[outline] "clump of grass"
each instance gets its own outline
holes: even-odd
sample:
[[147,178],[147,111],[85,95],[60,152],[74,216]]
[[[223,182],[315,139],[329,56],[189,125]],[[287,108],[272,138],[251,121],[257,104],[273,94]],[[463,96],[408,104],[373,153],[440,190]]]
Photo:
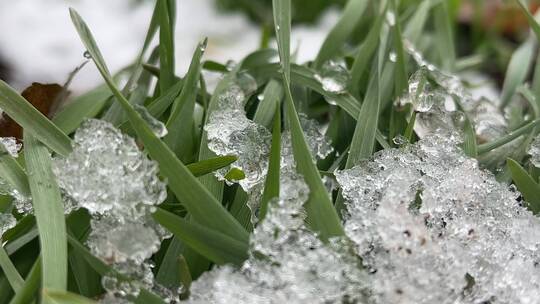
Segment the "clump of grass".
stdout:
[[[243,72],[252,75],[257,83],[256,93],[249,97],[246,108],[249,118],[272,131],[268,171],[261,200],[260,220],[264,221],[269,202],[280,196],[281,132],[290,130],[294,160],[310,191],[305,207],[307,224],[323,241],[345,235],[340,218],[344,200],[339,190],[327,191],[322,175],[332,176],[333,170],[352,168],[378,151],[396,146],[394,138],[402,134],[410,143],[419,139],[415,131],[416,112],[409,106],[402,108],[393,103],[406,92],[408,79],[416,71],[416,64],[404,43],[421,46],[425,56],[449,72],[460,72],[468,59],[460,57],[454,38],[456,15],[445,1],[424,1],[416,2],[349,0],[340,19],[329,33],[313,62],[295,63],[290,50],[291,16],[291,0],[273,0],[274,35],[279,49],[261,49],[250,54],[231,71],[222,64],[203,60],[206,40],[196,46],[189,69],[185,75],[174,75],[174,61],[190,59],[174,57],[175,0],[158,0],[140,54],[125,72],[129,81],[124,88],[118,87],[116,76],[110,73],[94,37],[81,16],[74,10],[69,10],[75,27],[90,57],[103,77],[105,84],[74,99],[49,120],[7,84],[0,80],[0,108],[24,128],[24,160],[15,158],[0,150],[0,177],[19,193],[32,198],[34,214],[19,214],[11,209],[12,196],[1,196],[2,210],[17,215],[17,224],[3,235],[3,247],[0,253],[0,303],[29,303],[37,300],[49,303],[91,303],[102,295],[101,277],[112,274],[122,279],[122,274],[91,254],[84,244],[90,227],[88,214],[82,210],[64,216],[61,193],[51,169],[51,155],[67,156],[72,150],[71,135],[86,118],[99,118],[107,121],[134,137],[158,165],[163,179],[167,181],[168,199],[152,213],[155,220],[175,236],[163,242],[160,251],[153,256],[157,281],[168,286],[187,286],[215,263],[239,265],[248,257],[249,238],[254,226],[249,220],[246,197],[238,187],[216,179],[211,173],[235,162],[236,156],[216,156],[209,148],[204,126],[216,106],[219,97]],[[523,194],[530,211],[539,212],[540,198],[537,169],[528,162],[525,150],[538,132],[540,89],[538,63],[534,70],[531,87],[523,86],[532,67],[536,41],[540,38],[540,26],[522,3],[518,2],[534,33],[511,56],[502,90],[500,109],[514,112],[514,126],[504,136],[478,144],[472,119],[466,117],[464,149],[468,156],[478,157],[481,164],[497,173],[502,182],[513,182]],[[326,134],[331,140],[336,152],[315,164],[299,118],[299,111],[329,125]],[[343,92],[326,90],[318,75],[328,60],[344,62],[349,77]],[[164,123],[169,131],[163,139],[158,137],[133,105],[143,105],[151,115]],[[207,91],[203,70],[222,72],[223,76],[213,94]],[[151,290],[142,289],[136,300],[140,303],[165,303]],[[243,179],[243,172],[238,169],[229,172],[230,179]],[[150,53],[150,42],[157,33],[160,44]],[[505,145],[517,142],[520,152],[504,150]],[[519,101],[522,95],[531,105],[523,107]],[[279,63],[271,61],[278,53]],[[152,79],[157,78],[157,85],[151,86]],[[153,64],[159,57],[159,67]]]

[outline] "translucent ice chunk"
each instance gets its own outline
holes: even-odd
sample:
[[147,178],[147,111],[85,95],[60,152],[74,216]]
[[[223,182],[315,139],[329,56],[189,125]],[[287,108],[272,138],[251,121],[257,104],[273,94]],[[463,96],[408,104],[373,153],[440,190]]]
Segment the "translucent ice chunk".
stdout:
[[321,83],[324,90],[328,92],[335,93],[343,93],[346,89],[349,79],[349,74],[344,64],[339,63],[335,61],[328,61],[323,64],[319,73],[315,75],[315,78]]
[[18,143],[16,138],[12,137],[0,137],[0,145],[4,146],[3,147],[3,148],[4,149],[0,148],[0,155],[3,150],[4,150],[8,153],[13,157],[17,157],[20,150],[22,146],[20,143]]
[[3,234],[8,230],[16,226],[16,220],[11,213],[0,213],[0,241],[1,239]]
[[145,214],[145,206],[155,205],[163,201],[166,195],[165,184],[159,180],[157,164],[146,157],[139,149],[133,139],[123,134],[107,122],[93,119],[84,122],[75,134],[73,152],[65,158],[58,157],[54,159],[53,170],[57,177],[60,187],[66,191],[71,197],[92,214],[114,213],[119,219],[137,217]]
[[154,117],[150,114],[146,107],[139,105],[136,104],[132,106],[134,107],[134,108],[147,123],[153,132],[157,137],[161,138],[167,135],[168,131],[165,125],[160,121]]
[[539,135],[533,140],[527,153],[531,156],[530,160],[533,165],[540,168],[540,135]]

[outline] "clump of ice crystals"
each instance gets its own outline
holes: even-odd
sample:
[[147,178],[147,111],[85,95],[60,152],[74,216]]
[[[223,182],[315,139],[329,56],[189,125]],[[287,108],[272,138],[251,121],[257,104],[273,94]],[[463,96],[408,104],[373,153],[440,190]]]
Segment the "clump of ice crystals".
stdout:
[[158,250],[162,240],[168,236],[150,216],[156,206],[166,198],[166,185],[159,179],[157,163],[148,159],[137,146],[134,140],[105,121],[91,119],[84,122],[74,135],[73,153],[64,158],[58,157],[54,159],[53,170],[64,193],[64,199],[73,205],[87,209],[91,216],[91,231],[87,241],[90,251],[128,279],[119,281],[114,274],[103,277],[103,285],[107,293],[103,302],[110,303],[128,302],[137,296],[141,288],[154,289],[152,269],[148,259]]
[[20,150],[22,146],[22,144],[18,143],[16,138],[12,137],[0,137],[0,145],[2,145],[4,149],[7,153],[13,157],[17,157]]
[[320,73],[313,75],[321,84],[324,90],[331,93],[344,93],[349,80],[349,74],[347,69],[344,64],[336,61],[331,60],[324,63],[319,72]]
[[492,174],[479,168],[476,160],[466,157],[458,146],[457,136],[431,135],[414,145],[407,145],[399,149],[387,149],[376,154],[372,160],[336,174],[347,202],[347,212],[345,226],[347,236],[354,242],[357,251],[370,275],[371,303],[537,303],[540,292],[540,269],[537,251],[540,247],[540,220],[520,205],[516,191],[497,182]]
[[536,167],[540,168],[540,135],[538,135],[533,141],[530,146],[528,153],[531,157],[530,160],[532,164]]
[[82,207],[86,208],[91,214],[112,214],[120,220],[136,218],[145,215],[145,209],[141,206],[151,206],[163,201],[166,195],[165,184],[157,177],[158,169],[157,164],[149,159],[141,152],[132,138],[119,132],[115,127],[104,121],[91,119],[84,122],[74,135],[73,152],[65,158],[55,158],[53,164],[53,170],[57,177],[59,185]]
[[[253,213],[251,218],[254,223],[258,220],[257,215],[267,172],[271,142],[271,134],[265,127],[254,122],[247,118],[244,108],[246,96],[256,89],[255,83],[251,76],[245,73],[237,79],[236,83],[227,88],[218,98],[216,107],[211,113],[205,128],[207,135],[209,149],[218,155],[235,155],[239,158],[231,167],[241,169],[246,177],[237,182],[248,195],[248,205]],[[317,158],[324,159],[334,150],[328,139],[322,134],[320,125],[314,120],[309,119],[305,114],[299,114],[300,121],[314,160]],[[284,131],[281,140],[281,174],[295,180],[296,174],[290,132]],[[216,171],[217,177],[223,180],[229,168]]]

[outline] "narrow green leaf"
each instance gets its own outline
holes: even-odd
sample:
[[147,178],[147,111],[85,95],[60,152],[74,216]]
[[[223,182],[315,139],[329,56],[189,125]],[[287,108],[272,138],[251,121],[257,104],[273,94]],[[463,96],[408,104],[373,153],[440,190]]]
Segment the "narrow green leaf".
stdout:
[[27,131],[55,152],[64,156],[70,153],[72,149],[71,144],[71,139],[48,119],[36,109],[25,99],[6,83],[0,80],[0,108]]
[[523,83],[529,71],[532,62],[535,45],[534,40],[529,38],[513,53],[506,72],[501,95],[501,108],[506,107],[509,103],[515,92],[517,87]]
[[42,144],[26,130],[24,133],[25,147],[24,152],[28,173],[29,184],[32,196],[32,201],[38,229],[41,247],[41,253],[43,261],[43,287],[61,290],[66,290],[67,286],[67,252],[66,231],[63,202],[61,196],[59,188],[56,182],[56,178],[51,168],[51,157],[47,148]]
[[11,187],[16,190],[22,195],[29,197],[30,195],[30,190],[26,174],[23,169],[17,161],[10,155],[2,144],[0,144],[0,178],[7,182]]
[[279,197],[280,193],[280,177],[281,145],[281,108],[278,106],[275,111],[272,135],[272,141],[269,159],[268,171],[265,183],[261,204],[259,216],[261,221],[264,219],[267,212],[269,202],[272,198]]
[[536,119],[521,127],[493,141],[484,144],[478,145],[478,155],[484,154],[513,140],[527,133],[531,130],[536,127],[540,124],[540,119]]
[[43,289],[43,300],[48,303],[59,304],[96,304],[98,303],[85,297],[72,293],[64,291],[60,291],[49,289]]
[[171,114],[166,125],[169,132],[164,139],[165,143],[182,159],[186,159],[188,155],[192,154],[195,144],[195,140],[193,136],[194,128],[193,112],[195,107],[195,103],[197,92],[197,87],[201,70],[200,64],[202,56],[206,47],[207,39],[204,39],[197,47],[195,51],[189,68],[183,82],[183,87],[181,93],[175,100],[172,106]]
[[248,243],[239,241],[226,235],[219,230],[215,230],[201,225],[195,222],[187,220],[162,209],[158,209],[153,215],[157,222],[166,228],[197,252],[214,262],[218,264],[232,263],[239,265],[247,258]]
[[40,280],[42,272],[41,269],[41,257],[39,255],[26,278],[22,287],[18,292],[16,292],[15,296],[11,299],[10,304],[25,304],[32,303],[32,300],[35,296],[40,284],[41,280]]
[[525,14],[528,22],[536,37],[539,42],[540,40],[540,26],[535,18],[529,11],[526,4],[521,0],[515,0],[517,1],[521,9]]
[[[395,64],[395,71],[394,75],[395,79],[395,96],[401,96],[403,92],[407,87],[408,80],[406,64],[405,57],[405,53],[403,43],[403,39],[401,31],[400,19],[398,13],[397,7],[396,0],[391,0],[391,6],[393,11],[395,15],[395,24],[392,28],[393,42],[393,51],[396,57]],[[384,56],[379,58],[384,60]],[[379,78],[381,72],[379,70]]]
[[263,98],[260,101],[256,111],[253,118],[253,121],[268,128],[271,127],[276,107],[280,104],[283,96],[283,90],[281,85],[277,80],[271,79],[267,84],[262,94]]
[[88,118],[92,118],[99,114],[112,94],[106,85],[102,85],[97,88],[90,91],[78,97],[69,103],[56,114],[52,120],[54,124],[66,134],[70,134],[78,128],[84,119]]
[[540,210],[540,187],[531,177],[520,165],[520,164],[513,160],[509,158],[507,160],[507,166],[511,172],[512,178],[519,191],[522,193],[527,203],[527,207],[536,215]]
[[313,230],[319,233],[321,238],[326,241],[330,237],[344,234],[339,218],[335,210],[319,174],[319,172],[311,157],[311,153],[305,139],[294,103],[290,88],[290,10],[290,0],[273,0],[273,6],[276,34],[280,56],[282,79],[285,92],[286,108],[287,117],[291,131],[292,144],[295,161],[297,162],[297,169],[304,177],[310,189],[310,195],[305,207],[307,214],[307,221]]
[[227,180],[233,182],[242,180],[246,178],[245,174],[241,169],[237,168],[231,168],[224,177]]
[[187,169],[196,177],[200,177],[217,170],[225,167],[235,162],[239,158],[232,156],[222,156],[204,160],[186,165]]
[[411,43],[416,44],[420,38],[428,16],[429,11],[431,8],[433,1],[431,0],[425,0],[421,1],[416,11],[407,24],[404,31],[404,35]]
[[151,157],[158,162],[161,174],[168,179],[169,186],[179,200],[183,203],[190,214],[200,223],[220,231],[240,241],[248,240],[248,234],[245,230],[227,211],[213,195],[203,186],[174,154],[164,142],[159,139],[126,99],[120,92],[112,80],[104,61],[87,26],[75,10],[70,9],[71,17],[82,40],[93,59],[98,69],[118,101],[126,112],[133,128],[144,144]]
[[161,92],[165,92],[170,87],[171,87],[174,81],[174,64],[175,66],[174,57],[174,35],[172,31],[174,27],[174,20],[173,16],[174,12],[173,13],[169,4],[169,0],[158,0],[158,12],[160,28],[159,38],[160,42],[159,46],[160,62],[160,88]]
[[349,0],[344,8],[340,18],[335,26],[334,26],[326,37],[315,60],[315,67],[319,67],[326,61],[330,59],[338,53],[340,49],[345,43],[347,38],[349,37],[360,20],[366,8],[369,1],[365,0]]
[[442,65],[444,69],[450,71],[454,70],[456,58],[454,41],[451,18],[450,20],[451,14],[449,10],[447,1],[442,1],[434,7],[434,22],[436,35],[435,36],[436,41],[435,45],[438,50]]
[[24,281],[23,279],[13,264],[11,260],[3,247],[0,247],[0,267],[8,280],[12,288],[15,292],[19,292],[24,285]]

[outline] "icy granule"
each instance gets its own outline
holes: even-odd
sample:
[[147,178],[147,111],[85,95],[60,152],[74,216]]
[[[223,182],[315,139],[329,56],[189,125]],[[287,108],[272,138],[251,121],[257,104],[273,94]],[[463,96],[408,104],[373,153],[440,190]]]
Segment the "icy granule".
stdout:
[[540,247],[540,220],[520,205],[516,191],[498,183],[492,174],[478,168],[477,161],[466,157],[458,147],[457,136],[431,135],[413,145],[408,145],[398,149],[388,149],[377,153],[371,161],[366,161],[351,169],[336,173],[337,179],[347,200],[346,234],[354,243],[357,251],[370,275],[372,297],[370,303],[535,303],[540,296],[540,269],[537,251]]
[[151,129],[154,134],[158,137],[161,138],[167,135],[168,131],[166,127],[163,122],[160,121],[154,117],[150,114],[146,107],[139,105],[136,104],[132,106],[134,107],[134,108],[139,114],[147,123]]
[[409,103],[417,113],[414,130],[421,138],[430,134],[438,132],[463,132],[466,115],[470,119],[475,129],[478,142],[483,143],[498,138],[506,133],[507,126],[506,119],[495,103],[484,98],[475,101],[469,92],[463,85],[458,77],[443,72],[435,68],[431,70],[424,67],[413,74],[410,78],[407,92],[397,100],[397,106],[403,106]]
[[314,75],[315,79],[320,82],[324,90],[328,92],[335,93],[344,93],[348,84],[349,80],[349,74],[344,64],[334,61],[326,61],[320,69],[319,73]]
[[[247,95],[251,94],[256,88],[256,84],[252,77],[245,73],[239,75],[235,83],[225,90],[218,98],[216,107],[211,113],[205,128],[207,135],[209,149],[218,155],[236,155],[239,159],[230,167],[242,169],[246,177],[237,182],[248,195],[248,205],[252,212],[251,222],[257,222],[257,215],[267,173],[272,134],[264,127],[248,119],[244,109],[244,103]],[[322,134],[320,125],[314,120],[309,120],[306,115],[300,114],[300,121],[314,160],[318,158],[322,159],[328,156],[333,150],[329,140]],[[281,171],[283,175],[292,170],[296,175],[290,132],[286,131],[282,134],[281,153]],[[216,172],[217,177],[222,180],[230,168],[225,168]]]
[[16,226],[16,220],[14,216],[10,213],[0,213],[0,240],[2,239],[2,235],[8,230]]
[[530,146],[528,153],[531,157],[530,160],[532,164],[536,167],[540,167],[540,135],[538,135],[533,141]]
[[55,157],[53,164],[53,170],[57,177],[60,187],[66,191],[71,197],[92,214],[113,214],[119,219],[139,217],[145,213],[141,205],[151,206],[159,203],[164,200],[166,193],[165,185],[157,176],[158,168],[156,163],[148,159],[139,149],[132,138],[123,134],[107,122],[94,119],[84,121],[75,134],[72,153],[65,158]]
[[127,279],[121,281],[113,274],[103,277],[103,285],[107,293],[102,303],[129,303],[137,296],[141,288],[152,289],[154,284],[149,258],[158,250],[162,240],[170,235],[152,219],[151,214],[156,206],[166,198],[166,184],[159,180],[157,163],[148,159],[137,146],[134,140],[105,121],[91,119],[84,122],[75,134],[73,152],[65,158],[58,157],[53,160],[53,169],[63,193],[66,209],[71,210],[82,207],[87,209],[91,215],[91,231],[87,241],[90,251]]
[[0,146],[1,144],[7,153],[8,153],[13,157],[18,157],[18,154],[22,146],[22,144],[18,143],[16,138],[12,137],[0,137]]
[[250,243],[250,257],[239,270],[229,266],[216,268],[204,274],[192,284],[189,303],[250,303],[361,303],[366,291],[366,273],[360,269],[360,260],[348,253],[346,244],[343,240],[335,239],[328,244],[323,244],[304,224],[305,215],[302,208],[303,200],[291,199],[291,193],[285,191],[281,200],[272,201],[266,217],[255,230]]

